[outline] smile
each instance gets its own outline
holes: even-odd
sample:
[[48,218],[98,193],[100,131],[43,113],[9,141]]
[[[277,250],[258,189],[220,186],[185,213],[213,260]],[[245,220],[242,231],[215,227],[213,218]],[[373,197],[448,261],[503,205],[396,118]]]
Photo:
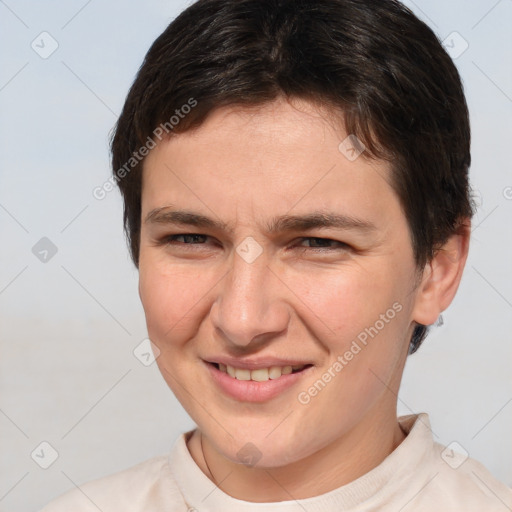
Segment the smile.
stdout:
[[314,368],[312,364],[291,365],[279,366],[275,365],[250,369],[246,368],[239,368],[222,363],[217,363],[204,361],[211,377],[215,384],[222,393],[238,401],[255,402],[264,402],[281,395],[293,386]]
[[302,371],[302,370],[311,365],[283,366],[271,366],[267,368],[263,368],[251,370],[243,368],[238,368],[220,363],[213,363],[221,372],[226,373],[231,377],[242,381],[246,381],[250,380],[258,382],[262,382],[270,380],[274,380],[279,378],[283,375],[286,375]]

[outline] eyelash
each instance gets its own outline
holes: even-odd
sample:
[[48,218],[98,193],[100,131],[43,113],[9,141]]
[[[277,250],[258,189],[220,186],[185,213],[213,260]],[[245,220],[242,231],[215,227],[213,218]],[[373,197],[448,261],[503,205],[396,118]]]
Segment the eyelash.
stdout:
[[[346,250],[351,249],[349,245],[343,242],[327,238],[319,237],[302,237],[298,240],[302,242],[306,240],[311,240],[331,242],[338,245],[338,247],[300,247],[303,249],[311,249],[317,252],[329,251],[343,249],[341,250]],[[194,233],[181,233],[183,234],[170,235],[163,238],[159,243],[159,245],[171,245],[175,242],[176,237],[201,237],[212,238],[207,235],[200,234]],[[193,243],[177,242],[179,246],[180,245],[204,245],[201,243],[197,244]]]

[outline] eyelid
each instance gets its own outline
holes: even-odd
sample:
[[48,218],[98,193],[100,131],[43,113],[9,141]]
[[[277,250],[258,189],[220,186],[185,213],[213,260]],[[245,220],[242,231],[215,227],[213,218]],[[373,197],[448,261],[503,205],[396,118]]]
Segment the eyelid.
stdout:
[[[204,237],[207,239],[212,239],[212,236],[201,233],[185,232],[183,233],[177,233],[169,235],[166,235],[159,239],[159,243],[164,244],[171,244],[173,238],[182,236],[184,237],[191,236]],[[178,242],[179,245],[205,245],[202,243],[190,243]]]
[[[304,236],[295,239],[291,249],[299,247],[298,248],[306,250],[309,249],[317,252],[326,251],[330,251],[342,249],[344,250],[351,249],[350,245],[344,242],[327,237],[311,236]],[[206,241],[201,243],[193,243],[177,242],[177,245],[186,246],[202,246],[206,245],[207,241],[212,239],[213,237],[204,233],[190,232],[186,232],[182,233],[178,233],[164,236],[158,241],[159,245],[171,245],[175,237],[186,236],[206,237]],[[307,240],[321,240],[329,242],[337,245],[322,247],[301,246],[299,244]]]
[[306,240],[321,240],[334,243],[339,245],[336,246],[326,247],[304,247],[305,249],[322,250],[331,250],[343,248],[345,249],[350,248],[350,245],[344,242],[327,237],[309,236],[305,237],[299,237],[299,243]]

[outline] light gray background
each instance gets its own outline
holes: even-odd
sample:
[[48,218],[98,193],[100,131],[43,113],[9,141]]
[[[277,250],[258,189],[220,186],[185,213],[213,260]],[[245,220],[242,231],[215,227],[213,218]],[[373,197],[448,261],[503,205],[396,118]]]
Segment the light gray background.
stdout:
[[[145,2],[0,0],[1,65],[0,70],[0,230],[1,395],[0,400],[0,510],[32,511],[75,485],[128,467],[153,456],[167,453],[178,435],[194,426],[161,378],[155,364],[146,368],[132,353],[146,335],[143,313],[137,294],[137,274],[128,257],[121,226],[121,200],[116,190],[99,202],[91,193],[109,177],[108,137],[128,89],[149,45],[189,2],[153,0]],[[511,106],[512,102],[511,39],[512,4],[511,0],[451,1],[418,0],[405,2],[444,39],[456,30],[470,46],[455,60],[465,84],[473,126],[473,162],[471,173],[479,204],[466,272],[454,303],[444,315],[444,325],[435,329],[417,354],[409,358],[399,399],[399,413],[429,412],[436,440],[445,444],[457,441],[470,455],[484,463],[497,478],[512,485],[512,345],[511,226],[512,216],[512,178],[510,167]],[[31,251],[42,237],[48,237],[59,251],[44,264]],[[32,41],[46,51],[52,47],[48,36],[37,37],[45,30],[58,42],[58,49],[45,60],[31,48]],[[43,470],[31,457],[42,463],[52,452],[39,443],[48,441],[60,455],[50,468]],[[463,50],[464,42],[455,34],[452,52]]]

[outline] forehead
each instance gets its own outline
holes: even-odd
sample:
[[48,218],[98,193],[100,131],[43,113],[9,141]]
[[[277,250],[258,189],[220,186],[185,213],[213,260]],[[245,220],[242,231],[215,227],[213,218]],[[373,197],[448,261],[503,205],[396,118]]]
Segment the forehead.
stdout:
[[144,162],[142,204],[143,219],[154,209],[172,205],[230,221],[248,222],[252,219],[264,220],[267,212],[271,216],[322,210],[342,213],[351,217],[364,218],[371,222],[384,222],[388,217],[402,214],[397,197],[390,184],[390,170],[388,162],[367,158],[364,152],[357,156],[361,149],[336,118],[311,103],[304,102],[291,104],[282,100],[258,107],[226,107],[215,110],[199,128],[180,134],[161,142],[152,150]]

